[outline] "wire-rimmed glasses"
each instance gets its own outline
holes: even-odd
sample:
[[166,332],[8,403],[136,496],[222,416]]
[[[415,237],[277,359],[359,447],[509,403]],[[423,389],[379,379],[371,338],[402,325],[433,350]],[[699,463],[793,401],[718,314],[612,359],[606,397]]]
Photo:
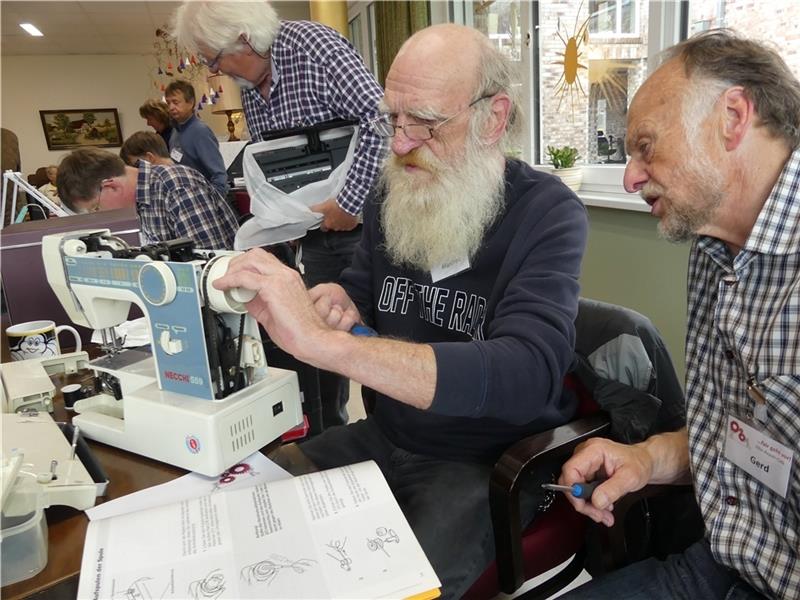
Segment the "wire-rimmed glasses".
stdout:
[[494,94],[482,96],[474,100],[463,109],[451,116],[433,125],[418,123],[408,123],[404,125],[398,125],[396,122],[396,116],[392,116],[385,114],[380,115],[370,121],[370,125],[377,134],[387,138],[394,137],[398,129],[402,129],[407,139],[414,141],[426,141],[434,138],[434,132],[447,123],[468,110],[477,103],[488,98],[492,98]]

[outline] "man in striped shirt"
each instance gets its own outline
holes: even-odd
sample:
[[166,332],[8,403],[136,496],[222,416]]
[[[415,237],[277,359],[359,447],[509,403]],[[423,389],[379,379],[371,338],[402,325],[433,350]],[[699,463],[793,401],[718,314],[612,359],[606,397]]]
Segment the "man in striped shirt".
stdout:
[[562,467],[562,484],[596,480],[602,467],[609,479],[596,488],[590,502],[570,499],[578,510],[607,525],[613,524],[612,503],[649,483],[693,483],[706,528],[704,539],[666,561],[647,560],[587,584],[565,598],[606,598],[800,598],[800,346],[800,83],[773,49],[723,30],[706,32],[671,49],[666,62],[643,84],[629,110],[626,147],[631,156],[623,179],[628,192],[638,191],[660,219],[659,230],[668,240],[693,240],[689,269],[686,400],[687,429],[657,436],[630,447],[599,439],[588,442]]

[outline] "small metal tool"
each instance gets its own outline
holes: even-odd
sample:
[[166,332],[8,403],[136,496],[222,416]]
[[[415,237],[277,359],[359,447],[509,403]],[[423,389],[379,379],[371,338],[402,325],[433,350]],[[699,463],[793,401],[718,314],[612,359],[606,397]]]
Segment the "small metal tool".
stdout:
[[58,463],[58,461],[54,459],[55,460],[51,460],[50,467],[51,480],[55,480],[57,479],[56,470]]
[[75,460],[76,448],[80,432],[80,428],[78,426],[74,426],[71,444],[71,460]]
[[596,487],[602,483],[602,481],[594,481],[596,482],[584,483],[577,483],[570,486],[546,483],[542,484],[542,488],[571,494],[573,497],[588,500],[590,499],[592,494]]

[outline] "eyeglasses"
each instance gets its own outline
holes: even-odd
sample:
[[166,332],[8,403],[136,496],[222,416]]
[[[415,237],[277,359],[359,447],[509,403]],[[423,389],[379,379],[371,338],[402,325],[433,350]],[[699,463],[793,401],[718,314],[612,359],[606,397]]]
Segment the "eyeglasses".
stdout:
[[411,141],[426,141],[434,138],[434,132],[447,123],[468,110],[480,101],[491,98],[495,95],[491,94],[477,98],[467,106],[453,115],[433,125],[429,125],[420,123],[408,123],[404,125],[398,125],[396,122],[397,117],[384,114],[373,119],[369,122],[374,131],[379,135],[386,138],[395,137],[397,129],[402,129],[406,137]]
[[107,183],[111,182],[114,178],[106,178],[101,181],[98,187],[98,191],[94,199],[86,203],[75,211],[79,214],[84,214],[98,212],[101,208],[101,201],[102,195]]
[[207,67],[210,71],[214,71],[218,70],[219,62],[223,54],[224,49],[220,49],[213,59],[210,61],[202,54],[198,52],[198,58],[200,63]]

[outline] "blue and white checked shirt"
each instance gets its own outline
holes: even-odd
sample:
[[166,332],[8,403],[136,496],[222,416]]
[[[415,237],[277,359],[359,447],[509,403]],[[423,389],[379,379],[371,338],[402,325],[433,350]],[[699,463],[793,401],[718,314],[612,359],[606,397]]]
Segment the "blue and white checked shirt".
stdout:
[[136,205],[143,235],[148,243],[185,237],[194,241],[198,249],[232,249],[238,225],[236,214],[227,202],[199,171],[182,165],[160,166],[140,160],[137,166],[139,170],[137,184]]
[[[800,408],[800,150],[794,151],[764,206],[743,249],[733,259],[723,241],[701,236],[693,245],[689,270],[689,313],[687,343],[687,415],[690,455],[696,491],[713,553],[718,562],[736,570],[742,578],[769,597],[800,599]],[[749,418],[756,406],[747,393],[746,379],[753,375],[767,401],[767,418],[762,432],[794,450],[794,463],[785,500],[723,457],[728,415]]]
[[383,95],[382,90],[349,42],[333,30],[321,24],[307,21],[282,21],[278,34],[271,47],[272,65],[272,78],[269,99],[263,98],[257,89],[250,90],[242,89],[242,101],[249,131],[254,141],[261,141],[267,132],[309,126],[336,119],[359,121],[359,139],[345,185],[337,200],[340,207],[352,216],[360,214],[365,198],[379,170],[383,151],[383,141],[367,122],[378,115],[378,104]]

